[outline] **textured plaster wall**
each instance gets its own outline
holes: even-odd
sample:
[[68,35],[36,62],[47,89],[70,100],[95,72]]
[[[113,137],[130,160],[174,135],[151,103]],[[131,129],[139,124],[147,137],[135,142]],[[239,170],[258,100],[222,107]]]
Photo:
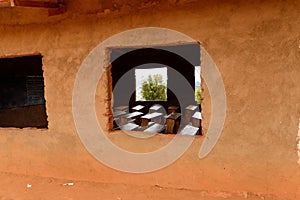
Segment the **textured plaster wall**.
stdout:
[[[134,1],[126,4],[119,1],[114,4],[94,0],[84,1],[67,1],[68,11],[61,15],[48,17],[47,9],[33,8],[4,8],[0,10],[0,57],[6,57],[39,53],[43,55],[45,83],[45,94],[49,126],[49,130],[19,129],[0,129],[0,171],[39,176],[139,185],[160,185],[165,187],[220,191],[237,192],[272,195],[282,199],[300,199],[300,167],[297,163],[298,158],[296,139],[298,131],[298,120],[300,116],[300,69],[299,65],[300,51],[299,45],[300,35],[300,1],[215,1],[208,3],[204,1],[165,1],[160,3],[155,1]],[[184,156],[170,166],[157,172],[139,175],[128,174],[113,170],[96,161],[85,149],[76,133],[72,112],[72,94],[75,78],[81,64],[90,51],[101,42],[112,35],[126,30],[146,26],[163,27],[179,31],[201,42],[204,48],[209,52],[222,74],[227,94],[227,116],[223,132],[219,142],[211,154],[202,161],[197,157],[203,138],[197,138]],[[145,152],[157,149],[173,139],[169,136],[159,136],[146,140],[133,139],[120,133],[108,135],[113,142],[126,149],[137,152]],[[210,109],[208,93],[205,89],[204,110],[204,126],[208,128]],[[96,97],[100,99],[97,106],[103,109],[107,95],[100,87]],[[99,84],[106,84],[107,76]],[[106,125],[105,116],[100,123]]]

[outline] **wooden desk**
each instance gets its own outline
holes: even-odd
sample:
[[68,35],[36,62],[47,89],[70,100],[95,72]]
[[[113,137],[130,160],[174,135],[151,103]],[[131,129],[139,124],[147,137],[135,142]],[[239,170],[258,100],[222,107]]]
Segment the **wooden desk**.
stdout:
[[134,111],[140,111],[146,106],[138,105],[134,107],[132,107],[133,112]]
[[154,122],[150,122],[149,121],[148,126],[138,126],[140,127],[136,130],[138,131],[142,131],[142,132],[146,130],[148,128],[155,124]]
[[119,107],[115,107],[114,109],[115,113],[117,111],[123,111],[128,112],[128,106],[117,106]]
[[123,111],[117,111],[113,112],[113,126],[114,128],[118,128],[118,127],[120,123],[120,117],[121,117],[127,114],[127,112]]
[[144,114],[141,112],[132,112],[134,113],[129,113],[120,117],[120,125],[124,125],[128,123],[130,119],[138,119]]
[[133,131],[138,129],[139,127],[139,126],[133,123],[128,123],[126,124],[121,126],[120,129],[123,130],[128,130]]
[[166,133],[175,134],[176,134],[179,128],[180,124],[181,114],[179,113],[173,113],[169,114],[166,118],[166,125],[167,123],[166,129]]
[[178,108],[180,107],[176,106],[171,106],[169,107],[168,108],[168,114],[175,113],[179,112],[178,111]]
[[189,125],[186,125],[180,132],[179,134],[184,135],[189,135],[193,136],[197,134],[199,134],[199,128]]
[[124,111],[116,111],[114,112],[113,113],[113,117],[116,118],[126,114],[128,113]]
[[196,111],[198,107],[199,106],[192,105],[190,105],[186,107],[185,111],[184,124],[188,124],[190,122],[191,118]]
[[159,113],[163,113],[163,108],[164,110],[163,106],[159,105],[154,105],[150,107],[149,112],[150,113],[158,112]]
[[160,133],[164,131],[165,127],[164,125],[159,124],[155,123],[155,124],[145,130],[144,132],[156,133]]
[[201,127],[202,115],[200,112],[195,112],[193,116],[192,117],[192,125],[198,128],[200,128]]
[[154,112],[155,113],[150,113],[141,117],[141,126],[148,126],[148,124],[151,120],[152,121],[156,123],[160,123],[162,122],[162,118],[163,114],[162,113]]

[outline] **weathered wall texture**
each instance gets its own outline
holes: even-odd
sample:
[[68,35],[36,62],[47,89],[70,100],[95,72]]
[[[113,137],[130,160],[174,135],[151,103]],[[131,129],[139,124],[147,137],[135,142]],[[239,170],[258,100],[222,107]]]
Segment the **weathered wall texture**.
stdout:
[[[126,5],[119,2],[115,5],[105,4],[95,0],[83,1],[67,1],[68,11],[61,15],[48,17],[48,9],[34,8],[6,8],[0,10],[0,57],[15,56],[41,53],[43,57],[45,84],[45,94],[49,126],[49,130],[15,129],[0,129],[0,171],[37,176],[64,178],[75,180],[88,180],[113,183],[123,183],[137,185],[160,185],[166,187],[216,191],[243,192],[274,195],[281,199],[300,199],[300,167],[297,163],[297,154],[296,139],[298,131],[298,120],[300,116],[300,69],[299,65],[300,51],[300,1],[226,1],[212,1],[174,1],[164,2],[146,1],[142,3],[133,2]],[[122,173],[111,169],[99,163],[87,152],[77,136],[72,113],[72,93],[77,71],[87,54],[101,42],[112,35],[129,29],[149,26],[162,27],[179,31],[201,42],[203,46],[210,54],[222,74],[227,94],[227,116],[223,132],[219,142],[211,154],[203,160],[199,160],[197,154],[204,138],[197,138],[184,156],[170,166],[157,172],[139,175]],[[121,133],[110,135],[110,139],[121,147],[137,152],[154,150],[166,144],[171,138],[167,136],[158,136],[145,141],[134,139]],[[208,126],[209,104],[206,90],[203,109],[208,113],[204,118],[204,125]]]

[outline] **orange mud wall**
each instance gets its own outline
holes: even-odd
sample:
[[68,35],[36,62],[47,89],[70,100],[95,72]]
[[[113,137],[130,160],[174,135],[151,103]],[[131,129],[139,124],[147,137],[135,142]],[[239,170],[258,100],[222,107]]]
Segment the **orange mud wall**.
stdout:
[[[297,163],[298,159],[296,142],[300,112],[300,69],[299,65],[300,55],[300,1],[226,1],[179,1],[133,1],[129,3],[118,1],[105,1],[101,3],[95,0],[81,1],[66,1],[68,11],[64,14],[49,17],[47,9],[35,8],[4,8],[0,10],[0,57],[10,57],[42,53],[45,84],[45,97],[49,126],[49,130],[0,128],[0,172],[37,176],[63,178],[73,180],[87,180],[108,183],[122,183],[136,185],[158,185],[166,187],[248,194],[262,194],[274,196],[280,199],[300,199],[300,167]],[[214,60],[222,75],[227,95],[227,115],[221,138],[211,153],[203,161],[197,157],[203,138],[197,137],[186,153],[173,164],[161,170],[145,174],[130,174],[116,171],[100,163],[89,154],[80,141],[75,128],[72,112],[72,94],[76,76],[81,64],[90,51],[107,38],[113,35],[129,29],[149,26],[167,28],[181,32],[200,42]],[[121,133],[109,134],[110,139],[124,149],[136,152],[152,151],[161,147],[171,140],[171,136],[157,136],[147,140],[134,139]],[[106,88],[109,78],[104,76],[99,85],[103,84],[104,89],[99,89],[96,96],[99,100],[100,124],[107,124],[107,117],[101,116],[105,108],[107,96]],[[208,128],[210,116],[210,96],[205,89],[203,106],[204,112],[204,131]]]

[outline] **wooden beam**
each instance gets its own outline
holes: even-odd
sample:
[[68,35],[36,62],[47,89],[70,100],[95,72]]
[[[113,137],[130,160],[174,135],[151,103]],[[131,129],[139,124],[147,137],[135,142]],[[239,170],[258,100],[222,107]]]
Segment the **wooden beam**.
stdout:
[[0,0],[0,7],[11,7],[12,6],[11,1],[12,0]]
[[33,7],[37,7],[52,8],[58,8],[60,4],[64,3],[61,1],[63,0],[15,0],[15,6]]

